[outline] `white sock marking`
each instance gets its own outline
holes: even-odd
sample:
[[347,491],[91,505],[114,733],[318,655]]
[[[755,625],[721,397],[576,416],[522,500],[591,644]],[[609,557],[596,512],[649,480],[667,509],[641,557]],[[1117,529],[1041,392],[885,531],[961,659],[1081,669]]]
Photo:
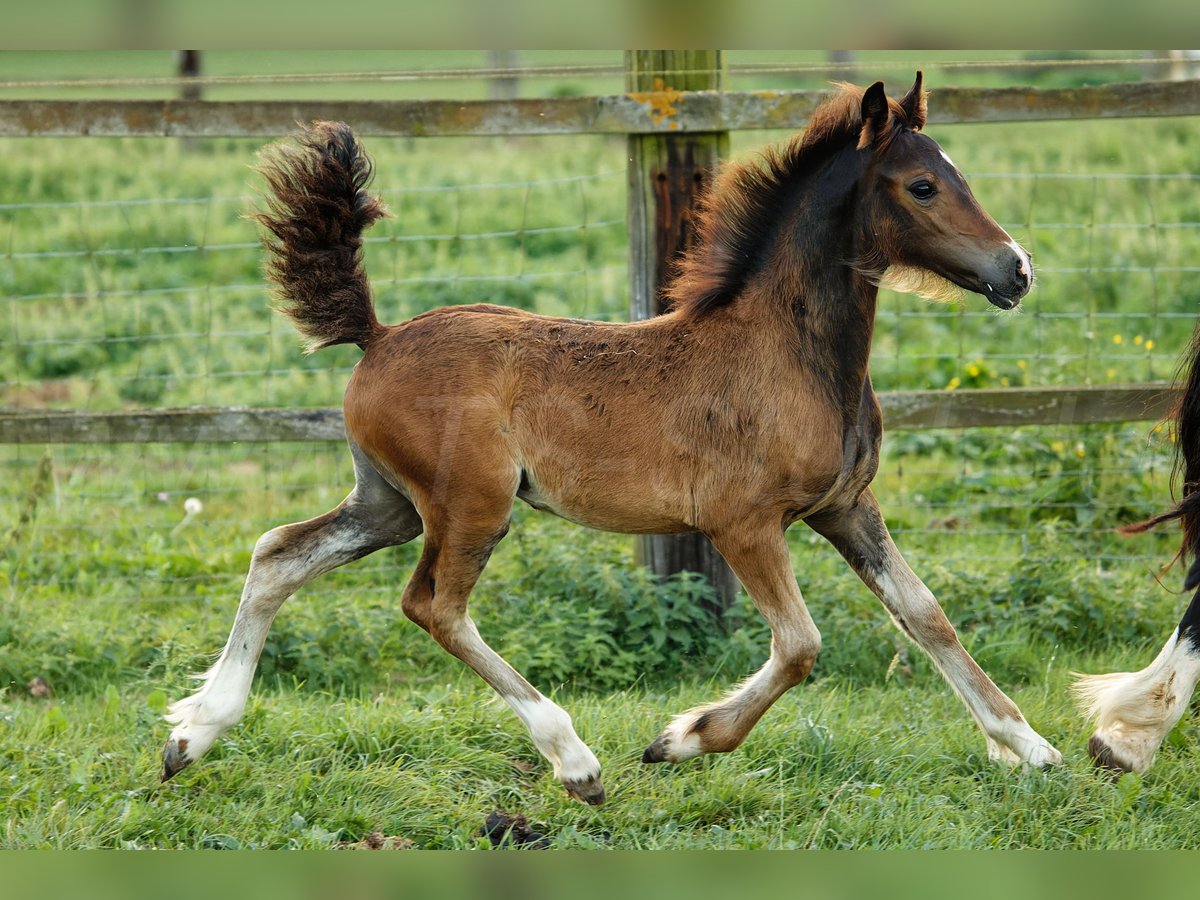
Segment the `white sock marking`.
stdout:
[[532,739],[539,752],[551,762],[556,776],[561,782],[582,781],[598,777],[600,772],[600,765],[594,754],[575,733],[570,716],[563,709],[544,697],[534,700],[505,696],[504,699],[528,728]]
[[[1011,764],[1026,763],[1036,766],[1061,764],[1061,754],[1022,719],[1001,718],[995,715],[985,698],[978,691],[974,682],[974,667],[968,665],[970,657],[960,643],[955,649],[933,645],[926,647],[918,641],[969,710],[984,734],[990,758]],[[887,570],[875,574],[876,582],[885,599],[885,605],[894,616],[916,618],[939,604],[936,599],[919,578],[909,573],[913,583],[901,586]],[[903,583],[910,580],[902,577]]]
[[1190,698],[1200,677],[1200,657],[1192,647],[1190,640],[1180,641],[1176,629],[1153,661],[1141,671],[1129,673],[1113,673],[1083,677],[1074,686],[1074,692],[1086,715],[1097,722],[1096,735],[1107,743],[1119,760],[1137,772],[1144,772],[1149,768],[1162,741],[1187,710]]

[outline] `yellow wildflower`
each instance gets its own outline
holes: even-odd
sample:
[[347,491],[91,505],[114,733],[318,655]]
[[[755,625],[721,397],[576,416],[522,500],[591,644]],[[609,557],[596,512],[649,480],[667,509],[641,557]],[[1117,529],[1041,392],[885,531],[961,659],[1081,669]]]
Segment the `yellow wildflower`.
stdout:
[[1119,334],[1114,334],[1112,337],[1112,343],[1115,345],[1119,345],[1123,343],[1123,336]]
[[1144,347],[1148,351],[1152,351],[1156,345],[1154,341],[1149,339],[1145,341]]

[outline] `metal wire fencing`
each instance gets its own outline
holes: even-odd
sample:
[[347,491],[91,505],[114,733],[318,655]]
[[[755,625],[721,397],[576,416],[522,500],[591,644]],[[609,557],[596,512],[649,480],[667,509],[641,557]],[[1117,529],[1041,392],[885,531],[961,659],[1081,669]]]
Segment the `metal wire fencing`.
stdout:
[[[6,307],[0,404],[11,409],[103,410],[201,405],[336,407],[357,352],[343,347],[305,358],[288,324],[270,312],[256,230],[244,217],[254,194],[222,175],[213,193],[140,194],[134,175],[72,196],[51,179],[31,183],[24,195],[0,204],[0,282]],[[878,389],[1020,388],[1046,384],[1100,384],[1168,379],[1194,322],[1200,277],[1193,250],[1200,221],[1200,177],[1188,172],[971,170],[965,172],[986,207],[1034,254],[1041,282],[1020,316],[999,317],[979,302],[942,306],[887,292],[881,298],[872,371]],[[23,591],[113,595],[147,601],[228,598],[242,578],[255,535],[281,522],[314,515],[334,505],[349,486],[350,468],[340,445],[253,444],[0,446],[0,505],[9,523],[6,547],[22,547],[16,576]],[[393,322],[447,303],[496,302],[556,315],[617,320],[626,318],[628,282],[622,141],[574,137],[560,142],[374,140],[379,189],[395,214],[372,231],[365,250],[382,320]],[[1163,505],[1168,495],[1168,442],[1149,423],[1124,425],[892,432],[876,487],[898,539],[916,564],[977,559],[984,541],[990,558],[1020,562],[1045,551],[1048,533],[1093,543],[1096,565],[1132,565],[1149,572],[1166,558],[1162,540],[1120,545],[1104,537],[1112,526]],[[254,143],[213,141],[203,152],[133,155],[148,170],[182,172],[179,188],[200,185],[218,166],[243,169]],[[380,554],[362,567],[381,576],[369,590],[393,593],[412,559],[404,549]],[[129,142],[99,142],[98,165],[119,170]],[[130,541],[156,562],[121,564]],[[183,511],[188,497],[202,501],[199,514]],[[606,540],[578,530],[571,539]]]

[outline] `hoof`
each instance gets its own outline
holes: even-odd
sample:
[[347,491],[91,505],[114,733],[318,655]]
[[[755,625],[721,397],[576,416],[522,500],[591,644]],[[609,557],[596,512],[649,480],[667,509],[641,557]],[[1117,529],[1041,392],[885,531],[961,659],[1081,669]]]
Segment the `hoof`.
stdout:
[[1103,738],[1096,734],[1091,737],[1088,744],[1088,752],[1095,768],[1115,779],[1119,778],[1127,772],[1133,771],[1131,767],[1117,757],[1112,748]]
[[571,797],[586,804],[594,806],[604,803],[607,794],[598,776],[563,782],[563,786]]
[[668,758],[666,754],[666,743],[661,735],[653,741],[644,751],[642,757],[643,764],[650,764],[666,762]]
[[190,765],[194,761],[186,755],[188,744],[186,739],[180,740],[170,739],[165,745],[162,756],[163,763],[160,781],[165,782]]
[[702,748],[699,731],[703,721],[687,716],[679,716],[644,750],[642,760],[646,764],[667,762],[675,764],[691,759],[705,752],[723,752],[736,746],[712,748]]

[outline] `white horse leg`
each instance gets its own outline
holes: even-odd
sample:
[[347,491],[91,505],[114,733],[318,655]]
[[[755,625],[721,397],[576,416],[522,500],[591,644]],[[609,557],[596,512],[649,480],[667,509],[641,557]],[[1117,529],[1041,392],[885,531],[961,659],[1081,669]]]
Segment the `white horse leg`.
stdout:
[[1029,726],[1017,706],[993,682],[966,651],[933,594],[911,570],[892,541],[871,491],[865,491],[855,508],[834,514],[824,514],[809,524],[829,539],[881,601],[900,629],[926,652],[968,709],[985,735],[989,757],[1010,764],[1027,763],[1034,766],[1061,765],[1061,754]]
[[408,500],[360,469],[358,486],[335,510],[310,520],[273,529],[258,539],[232,630],[216,663],[201,677],[202,685],[196,693],[170,706],[166,720],[174,726],[163,751],[162,780],[166,780],[200,758],[226,729],[240,721],[269,627],[282,603],[303,585],[319,575],[385,547],[408,541],[421,532],[421,521]]
[[1086,716],[1097,724],[1089,743],[1089,753],[1098,767],[1143,773],[1149,769],[1163,740],[1185,713],[1200,676],[1200,648],[1196,640],[1200,623],[1200,597],[1199,593],[1192,601],[1187,612],[1158,655],[1146,668],[1136,672],[1081,676],[1072,688]]
[[527,727],[535,747],[551,764],[555,776],[571,796],[593,806],[604,802],[605,792],[600,779],[600,764],[591,749],[578,737],[568,713],[536,689],[484,641],[467,610],[468,598],[494,547],[507,530],[507,509],[490,525],[477,525],[448,535],[435,525],[428,530],[424,552],[403,594],[403,610],[408,617],[429,633],[443,648],[472,668],[484,681],[496,691]]

